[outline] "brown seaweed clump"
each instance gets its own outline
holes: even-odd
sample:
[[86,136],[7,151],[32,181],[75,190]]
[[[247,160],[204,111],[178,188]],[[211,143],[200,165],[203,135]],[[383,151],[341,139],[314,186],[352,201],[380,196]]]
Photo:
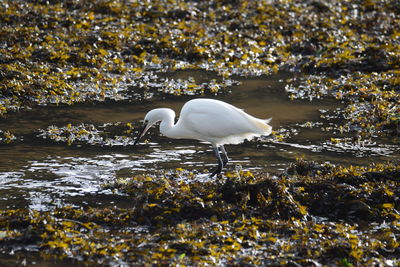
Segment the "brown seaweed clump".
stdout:
[[[399,134],[399,83],[400,35],[398,27],[400,20],[398,2],[393,0],[375,1],[278,1],[137,1],[109,1],[89,0],[84,3],[78,0],[60,1],[39,1],[5,0],[0,2],[0,116],[4,116],[7,112],[36,105],[67,104],[108,100],[137,100],[141,94],[150,99],[155,94],[193,95],[214,94],[235,83],[229,77],[268,75],[282,70],[301,74],[288,85],[287,91],[291,99],[333,96],[346,101],[345,126],[364,134]],[[191,79],[180,81],[160,78],[161,73],[186,69],[195,69],[217,73],[219,78],[200,85]]]
[[96,127],[94,124],[84,124],[76,125],[68,124],[62,127],[58,127],[53,125],[48,127],[45,129],[39,129],[37,132],[37,137],[45,140],[47,139],[57,143],[67,144],[69,146],[73,145],[80,146],[122,147],[123,146],[133,145],[135,139],[131,136],[134,130],[134,126],[130,123],[119,123],[108,123]]
[[[65,207],[43,212],[24,209],[0,211],[1,238],[0,242],[1,250],[27,246],[34,247],[43,258],[68,258],[88,263],[105,264],[169,265],[175,264],[203,266],[216,265],[325,265],[334,266],[379,265],[397,266],[399,262],[400,209],[400,168],[398,164],[380,164],[363,167],[347,167],[299,161],[278,177],[271,177],[262,174],[254,175],[249,172],[230,174],[224,183],[195,181],[191,175],[183,170],[177,170],[175,175],[162,177],[141,176],[117,180],[106,187],[125,194],[132,202],[132,208],[84,208]],[[190,183],[177,178],[182,175],[187,176]]]
[[0,130],[0,144],[9,144],[16,140],[17,138],[14,134],[9,131],[4,131]]

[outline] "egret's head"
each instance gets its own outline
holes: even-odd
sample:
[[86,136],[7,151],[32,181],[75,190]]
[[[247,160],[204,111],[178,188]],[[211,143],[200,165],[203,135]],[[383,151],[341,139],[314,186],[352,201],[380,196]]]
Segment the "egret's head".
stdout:
[[175,116],[175,114],[171,109],[163,108],[157,108],[159,109],[154,109],[148,112],[145,117],[144,120],[142,128],[140,132],[140,133],[135,141],[134,145],[136,145],[139,141],[151,127],[152,126],[158,122],[163,120],[172,115]]

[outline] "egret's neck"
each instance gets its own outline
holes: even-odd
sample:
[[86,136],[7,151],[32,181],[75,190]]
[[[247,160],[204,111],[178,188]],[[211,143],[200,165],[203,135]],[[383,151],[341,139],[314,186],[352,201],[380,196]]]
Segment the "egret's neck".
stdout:
[[175,115],[174,111],[170,109],[164,109],[162,115],[162,117],[160,125],[160,132],[165,136],[172,138],[176,138],[174,129],[175,127],[174,123]]
[[160,126],[160,132],[164,135],[168,137],[172,137],[169,134],[174,127],[174,117],[172,116],[168,116],[161,121]]
[[174,124],[175,117],[175,113],[172,109],[166,108],[159,108],[151,111],[146,115],[150,121],[151,125],[157,122],[157,121],[161,121],[160,126],[160,130],[161,134],[170,138],[184,138],[186,137],[185,132],[180,125],[180,123]]
[[187,138],[188,136],[186,132],[180,123],[174,124],[175,114],[174,112],[171,112],[165,115],[168,115],[164,117],[160,124],[160,132],[165,136],[171,138],[179,139],[183,138]]

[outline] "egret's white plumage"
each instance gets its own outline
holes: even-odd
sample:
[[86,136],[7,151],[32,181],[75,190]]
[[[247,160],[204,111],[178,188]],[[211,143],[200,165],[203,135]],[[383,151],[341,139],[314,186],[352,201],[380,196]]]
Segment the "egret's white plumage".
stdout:
[[[144,127],[135,143],[135,145],[151,126],[160,121],[160,132],[167,137],[174,138],[194,139],[211,143],[216,153],[218,161],[218,166],[217,170],[213,172],[212,176],[221,172],[223,166],[225,166],[228,160],[223,144],[236,144],[240,143],[246,139],[250,139],[254,137],[271,134],[272,127],[268,124],[270,119],[265,120],[256,118],[246,113],[242,110],[222,101],[211,99],[192,99],[183,105],[178,122],[174,125],[175,113],[172,109],[164,108],[154,109],[147,113],[144,120]],[[224,159],[220,158],[221,151]]]

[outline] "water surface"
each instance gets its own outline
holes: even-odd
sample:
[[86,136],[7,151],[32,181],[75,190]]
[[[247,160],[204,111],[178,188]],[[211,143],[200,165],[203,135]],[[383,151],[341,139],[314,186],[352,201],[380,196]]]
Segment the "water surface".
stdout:
[[[201,174],[217,165],[210,145],[193,140],[173,140],[160,136],[157,128],[152,129],[150,142],[133,148],[128,146],[122,148],[88,147],[70,146],[46,142],[34,136],[36,132],[51,125],[63,126],[70,124],[91,123],[95,125],[101,125],[105,123],[128,122],[139,123],[147,111],[159,107],[168,107],[174,109],[178,115],[183,104],[196,96],[167,96],[156,96],[152,100],[138,101],[133,100],[59,107],[37,107],[31,110],[9,115],[6,119],[0,120],[0,129],[9,130],[25,139],[12,145],[0,146],[0,207],[5,208],[28,207],[33,209],[42,210],[65,205],[107,205],[130,206],[121,196],[101,187],[105,183],[113,181],[117,177],[127,177],[144,173],[155,175],[170,172],[179,167]],[[206,96],[228,102],[259,118],[273,118],[271,123],[275,131],[290,132],[289,138],[279,141],[269,137],[237,145],[226,145],[231,160],[225,170],[232,171],[238,168],[274,174],[279,173],[300,157],[310,160],[344,164],[367,164],[373,161],[389,160],[399,156],[398,145],[391,143],[390,138],[382,139],[378,142],[344,146],[336,146],[328,141],[333,136],[345,139],[346,133],[341,134],[334,131],[323,131],[324,127],[334,125],[335,118],[328,120],[320,118],[321,114],[331,113],[342,106],[337,100],[330,99],[309,101],[303,100],[290,100],[284,90],[288,76],[284,74],[254,78],[240,78],[241,84],[233,86],[222,94]],[[186,79],[190,76],[201,82],[215,77],[208,72],[196,71],[182,71],[166,75],[175,79]],[[307,122],[317,123],[314,127],[306,127]]]

